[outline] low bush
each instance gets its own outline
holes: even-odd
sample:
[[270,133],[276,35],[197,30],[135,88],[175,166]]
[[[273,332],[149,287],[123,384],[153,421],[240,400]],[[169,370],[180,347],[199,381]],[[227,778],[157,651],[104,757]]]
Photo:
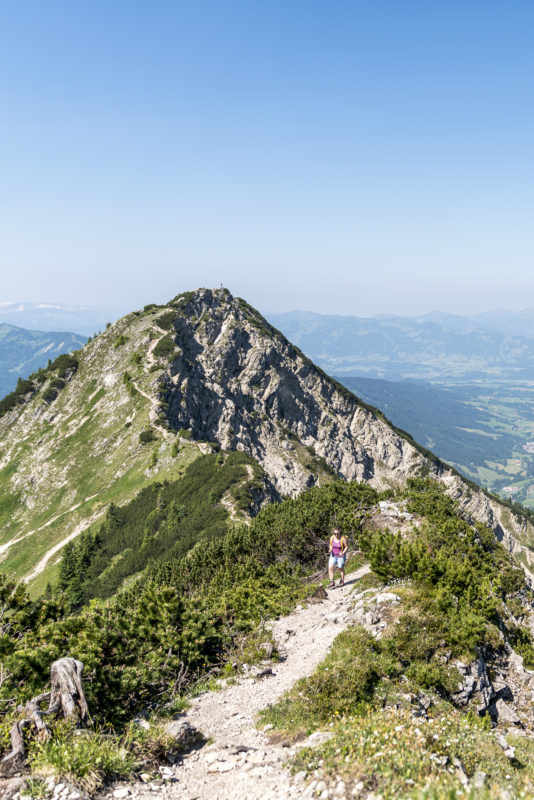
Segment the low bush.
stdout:
[[163,330],[170,331],[174,330],[174,322],[177,318],[177,311],[169,311],[159,316],[156,320],[157,325]]
[[120,334],[115,340],[114,344],[114,348],[116,349],[126,344],[128,340],[128,337],[124,334]]
[[168,357],[174,354],[176,350],[176,346],[174,340],[174,336],[171,334],[167,334],[160,339],[153,349],[153,354],[157,357],[161,357],[163,358]]

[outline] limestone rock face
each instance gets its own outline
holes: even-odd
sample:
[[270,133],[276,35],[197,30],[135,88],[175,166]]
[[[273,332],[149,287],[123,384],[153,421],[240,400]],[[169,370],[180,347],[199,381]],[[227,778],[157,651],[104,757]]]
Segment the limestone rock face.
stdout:
[[246,451],[262,465],[280,496],[295,495],[322,480],[325,467],[346,480],[367,481],[379,489],[404,483],[409,476],[428,475],[444,482],[450,495],[459,502],[467,518],[487,524],[505,546],[519,558],[529,575],[534,568],[534,530],[531,524],[514,516],[505,506],[490,498],[396,429],[375,409],[370,408],[315,366],[249,305],[224,290],[200,289],[183,298],[174,325],[176,354],[165,380],[166,415],[171,428],[189,428],[197,439],[214,441],[226,448]]
[[295,495],[316,482],[322,458],[337,475],[349,480],[365,480],[380,488],[402,483],[406,476],[420,473],[441,474],[443,467],[427,460],[409,440],[397,434],[390,424],[318,369],[247,304],[224,291],[198,290],[188,301],[174,323],[178,350],[168,375],[165,401],[168,405],[167,417],[172,428],[189,428],[197,439],[215,441],[225,448],[245,450],[261,463],[281,495]]

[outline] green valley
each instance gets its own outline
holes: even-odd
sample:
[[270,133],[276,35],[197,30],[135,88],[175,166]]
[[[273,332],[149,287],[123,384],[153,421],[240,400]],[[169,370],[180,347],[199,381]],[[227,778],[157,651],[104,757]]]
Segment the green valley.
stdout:
[[366,401],[382,409],[388,418],[465,475],[488,489],[529,508],[534,508],[534,387],[530,382],[503,381],[456,384],[451,382],[431,384],[387,381],[358,377],[343,377],[341,382]]

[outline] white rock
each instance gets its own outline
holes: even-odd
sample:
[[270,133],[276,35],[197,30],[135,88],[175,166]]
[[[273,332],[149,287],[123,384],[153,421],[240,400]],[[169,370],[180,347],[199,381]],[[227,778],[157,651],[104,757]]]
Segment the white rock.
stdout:
[[387,602],[393,604],[397,604],[400,600],[399,595],[389,592],[385,592],[378,594],[375,598],[375,602],[378,604]]
[[320,745],[326,742],[332,738],[334,732],[328,731],[316,731],[309,736],[302,744],[305,746],[315,747]]
[[255,777],[263,777],[266,771],[265,767],[258,765],[254,765],[251,770],[250,768],[249,774]]
[[217,771],[221,773],[228,772],[235,768],[235,763],[231,761],[224,761],[217,764]]
[[216,751],[211,751],[213,752],[208,752],[204,757],[205,762],[209,764],[211,764],[215,762],[223,759],[223,755],[220,752]]
[[262,750],[258,750],[252,752],[247,755],[247,760],[251,763],[256,764],[260,764],[264,762],[266,753]]
[[121,787],[113,791],[113,797],[119,800],[128,796],[131,794],[130,789],[127,787]]
[[510,667],[520,674],[524,673],[524,667],[523,663],[524,661],[523,657],[516,653],[512,653],[509,659],[509,663]]

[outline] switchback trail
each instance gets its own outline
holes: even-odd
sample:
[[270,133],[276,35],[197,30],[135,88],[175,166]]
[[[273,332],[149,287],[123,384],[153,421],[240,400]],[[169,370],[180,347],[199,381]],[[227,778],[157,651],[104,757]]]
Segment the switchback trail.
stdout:
[[[256,728],[255,717],[260,710],[273,703],[300,678],[310,675],[327,654],[336,636],[348,626],[352,617],[351,608],[358,589],[358,580],[370,570],[366,565],[348,576],[345,586],[328,592],[327,598],[320,602],[297,608],[293,613],[275,622],[271,628],[283,660],[271,664],[273,675],[261,678],[252,677],[261,671],[261,667],[251,669],[248,677],[241,678],[238,683],[217,691],[208,692],[194,699],[184,718],[211,742],[187,755],[181,762],[161,771],[167,781],[162,785],[140,783],[128,786],[130,795],[142,798],[154,797],[156,790],[170,800],[266,800],[279,800],[312,796],[302,783],[302,776],[292,777],[283,764],[294,750],[269,741],[267,733]],[[183,724],[183,718],[176,723],[170,723],[169,729]],[[343,786],[335,797],[344,798]],[[325,734],[312,734],[313,742]],[[113,790],[106,796],[113,799]]]

